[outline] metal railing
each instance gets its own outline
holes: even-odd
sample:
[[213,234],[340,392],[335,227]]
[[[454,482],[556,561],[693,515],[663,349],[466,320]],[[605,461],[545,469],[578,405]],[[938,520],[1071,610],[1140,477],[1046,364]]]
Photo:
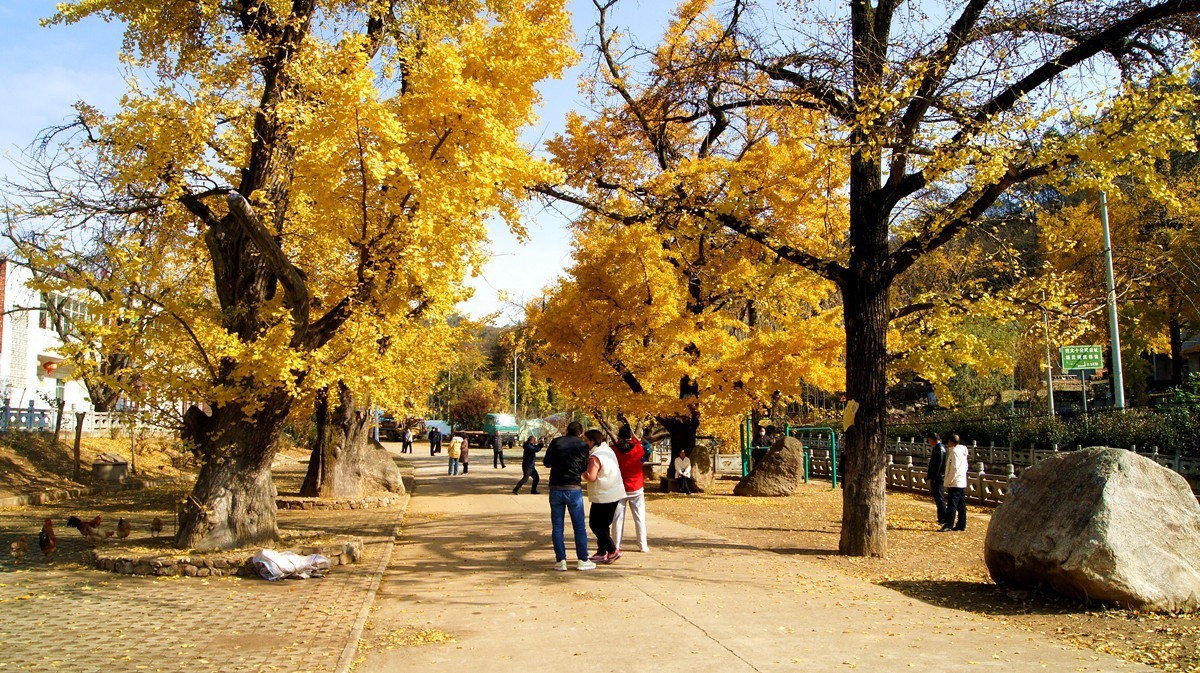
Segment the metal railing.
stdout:
[[[968,458],[972,468],[968,475],[967,502],[991,507],[1000,504],[1008,492],[1010,484],[1024,469],[1061,453],[1057,447],[1050,449],[1020,449],[993,446],[982,447],[972,444],[968,449]],[[927,467],[931,448],[926,442],[914,438],[909,440],[896,439],[889,441],[887,459],[887,483],[890,490],[928,493]],[[834,452],[831,440],[827,435],[797,436],[805,448],[806,478],[831,479],[834,473],[832,456]],[[1177,450],[1167,455],[1154,446],[1149,451],[1139,451],[1135,445],[1131,450],[1186,477],[1200,478],[1200,458],[1185,457]],[[729,461],[718,465],[721,473],[738,473],[740,466]]]

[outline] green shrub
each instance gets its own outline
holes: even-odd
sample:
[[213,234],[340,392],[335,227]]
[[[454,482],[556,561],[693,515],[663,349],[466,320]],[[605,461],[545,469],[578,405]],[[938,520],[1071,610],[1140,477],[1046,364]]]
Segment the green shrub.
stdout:
[[1108,446],[1122,448],[1136,447],[1143,452],[1157,446],[1163,453],[1173,453],[1177,448],[1185,455],[1200,455],[1200,386],[1178,392],[1174,400],[1160,409],[1130,409],[1123,413],[1111,411],[1070,418],[999,416],[983,417],[967,412],[943,412],[914,421],[890,424],[888,437],[901,438],[920,437],[931,431],[944,435],[957,432],[963,442],[1019,448],[1050,448],[1055,445],[1065,450],[1079,446]]

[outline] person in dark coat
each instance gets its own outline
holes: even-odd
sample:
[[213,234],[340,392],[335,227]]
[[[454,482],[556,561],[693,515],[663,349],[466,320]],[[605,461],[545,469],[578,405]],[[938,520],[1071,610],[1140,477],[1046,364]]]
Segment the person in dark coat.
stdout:
[[430,431],[428,436],[430,448],[430,455],[433,456],[441,451],[442,435],[440,429],[435,426]]
[[555,438],[546,449],[542,464],[549,469],[549,502],[551,510],[552,540],[556,557],[555,570],[564,571],[568,569],[564,530],[565,518],[569,515],[574,533],[577,561],[577,569],[582,571],[595,569],[596,564],[588,558],[588,540],[583,499],[582,480],[589,461],[589,447],[581,436],[583,429],[579,422],[572,422],[567,426],[566,435]]
[[516,485],[513,490],[514,495],[518,494],[520,490],[527,480],[532,479],[531,494],[539,494],[538,487],[540,476],[537,470],[537,454],[542,450],[542,445],[537,436],[531,434],[523,444],[522,467],[523,476]]
[[948,511],[944,487],[944,477],[946,450],[937,433],[931,433],[927,435],[926,440],[931,448],[927,472],[927,481],[931,495],[936,507],[938,525],[943,526],[947,525],[948,517]]
[[505,460],[503,455],[504,447],[503,439],[498,433],[492,435],[491,442],[493,450],[493,469],[506,468]]

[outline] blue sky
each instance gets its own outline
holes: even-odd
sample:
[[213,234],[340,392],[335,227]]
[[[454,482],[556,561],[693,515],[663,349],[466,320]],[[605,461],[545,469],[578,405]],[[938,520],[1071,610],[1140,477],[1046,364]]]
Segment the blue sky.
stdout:
[[[38,131],[69,118],[72,104],[82,99],[102,109],[112,109],[124,88],[117,56],[122,37],[120,25],[93,20],[71,26],[41,27],[38,20],[53,13],[55,2],[39,0],[0,0],[0,89],[5,99],[0,106],[0,174],[12,175],[11,159],[32,141]],[[491,260],[473,282],[477,294],[461,308],[474,317],[501,311],[500,323],[510,322],[519,312],[497,298],[502,293],[517,302],[534,296],[557,277],[569,261],[570,239],[563,213],[533,204],[529,207],[529,241],[522,245],[502,226],[491,227]],[[570,71],[562,81],[547,82],[543,87],[545,102],[539,126],[528,130],[525,136],[531,144],[554,135],[561,128],[566,112],[582,104],[577,81],[590,61],[586,57],[581,65]],[[624,0],[615,22],[644,41],[653,41],[660,33],[674,4],[673,0]],[[594,29],[595,11],[591,0],[570,0],[580,50]]]

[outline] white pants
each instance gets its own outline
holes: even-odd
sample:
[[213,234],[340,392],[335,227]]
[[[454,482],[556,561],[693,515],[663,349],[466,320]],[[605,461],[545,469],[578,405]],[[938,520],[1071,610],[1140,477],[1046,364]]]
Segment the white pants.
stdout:
[[618,503],[611,528],[611,533],[617,549],[621,549],[624,526],[626,506],[631,506],[632,514],[640,549],[648,549],[646,526],[646,514],[644,494],[644,490],[639,490],[630,494]]

